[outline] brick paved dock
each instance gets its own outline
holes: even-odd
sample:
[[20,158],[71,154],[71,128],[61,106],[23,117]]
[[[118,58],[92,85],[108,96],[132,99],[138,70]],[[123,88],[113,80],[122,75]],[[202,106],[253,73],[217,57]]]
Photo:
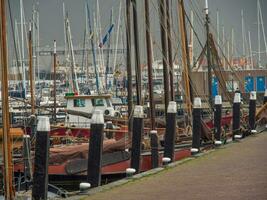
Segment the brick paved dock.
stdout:
[[246,199],[261,200],[267,199],[267,132],[255,136],[251,136],[238,143],[230,144],[222,148],[203,156],[172,168],[163,171],[157,174],[139,179],[106,191],[91,195],[83,198],[89,200],[159,200],[176,200],[180,199],[185,200],[214,199],[218,200],[223,199],[229,199],[242,200]]

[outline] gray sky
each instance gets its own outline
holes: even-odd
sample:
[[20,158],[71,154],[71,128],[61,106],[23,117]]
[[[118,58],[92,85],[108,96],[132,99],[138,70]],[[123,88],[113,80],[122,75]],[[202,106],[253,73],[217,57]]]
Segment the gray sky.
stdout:
[[[246,31],[251,31],[252,41],[252,48],[254,52],[257,48],[257,0],[209,0],[209,4],[212,24],[216,28],[216,10],[218,9],[220,13],[220,28],[222,32],[222,26],[224,24],[226,35],[230,41],[231,28],[235,28],[235,43],[237,44],[238,52],[242,53],[241,14],[241,9],[244,9],[244,18]],[[52,45],[54,38],[62,47],[64,44],[64,38],[62,6],[63,0],[44,0],[39,1],[40,21],[40,46]],[[85,24],[85,0],[64,0],[66,9],[68,11],[71,25],[71,29],[73,37],[74,46],[81,45],[83,40],[83,36]],[[118,15],[120,0],[99,0],[100,8],[102,29],[106,30],[109,24],[110,13],[111,7],[114,10],[115,26]],[[200,22],[204,18],[204,14],[202,12],[204,5],[204,0],[186,0],[186,9],[189,11],[192,7],[192,1],[195,6],[194,9],[198,12],[199,18],[195,15],[195,27],[200,36],[203,44],[204,42],[204,37],[203,35],[204,29]],[[153,29],[152,35],[157,42],[159,39],[159,31],[157,5],[157,0],[151,0],[150,10],[151,14],[151,25]],[[140,34],[141,50],[141,54],[144,55],[145,53],[144,23],[143,24],[144,15],[143,10],[144,8],[142,0],[137,0],[138,4]],[[37,0],[23,0],[24,4],[26,19],[27,22],[31,16],[32,4]],[[19,20],[19,0],[10,0],[12,13],[13,17]],[[265,11],[267,10],[267,0],[260,0],[263,13],[264,26],[267,28],[267,15]],[[176,4],[177,0],[172,0],[173,8],[174,24],[177,23]],[[96,0],[88,0],[91,10],[95,12]],[[124,16],[125,0],[122,3],[122,17]],[[174,30],[177,36],[177,27],[175,25]],[[262,39],[262,52],[264,49],[264,43]],[[267,60],[266,55],[262,54],[263,59]],[[155,52],[155,56],[159,57],[159,52]],[[123,20],[121,24],[125,24]]]

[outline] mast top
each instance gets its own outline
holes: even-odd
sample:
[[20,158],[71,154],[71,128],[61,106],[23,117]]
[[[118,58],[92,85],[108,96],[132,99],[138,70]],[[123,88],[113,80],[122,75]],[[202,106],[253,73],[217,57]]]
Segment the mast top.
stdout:
[[54,40],[54,54],[56,54],[56,40]]
[[204,9],[207,16],[209,14],[208,9],[208,0],[205,0],[205,8]]

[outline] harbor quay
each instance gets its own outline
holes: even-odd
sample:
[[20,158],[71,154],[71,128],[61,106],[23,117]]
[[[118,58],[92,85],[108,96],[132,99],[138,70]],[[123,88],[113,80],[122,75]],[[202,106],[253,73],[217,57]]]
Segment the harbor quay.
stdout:
[[178,199],[188,200],[195,199],[251,199],[266,199],[267,195],[267,172],[266,168],[267,160],[266,154],[267,150],[266,141],[267,143],[267,132],[266,129],[263,133],[251,136],[240,141],[231,143],[214,150],[209,150],[201,155],[177,165],[173,167],[169,167],[157,173],[139,178],[134,178],[126,183],[115,187],[110,187],[95,193],[81,196],[72,197],[69,199],[84,199],[88,200],[117,199],[129,200],[140,199],[150,200],[161,199],[161,200]]

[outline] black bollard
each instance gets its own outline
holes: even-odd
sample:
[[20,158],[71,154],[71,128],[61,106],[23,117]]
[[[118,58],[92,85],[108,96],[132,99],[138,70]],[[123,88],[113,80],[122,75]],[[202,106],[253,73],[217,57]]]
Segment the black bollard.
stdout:
[[232,134],[232,140],[234,141],[236,139],[241,139],[242,137],[242,135],[240,131],[240,110],[241,98],[240,93],[235,93],[233,107],[233,114],[232,119],[233,117]]
[[113,126],[112,121],[107,121],[106,124],[106,129],[107,129],[109,130],[105,132],[107,133],[105,134],[107,139],[112,139],[113,137],[113,131],[109,131],[113,129]]
[[202,110],[201,105],[201,99],[197,97],[197,98],[194,99],[193,116],[193,134],[192,143],[191,154],[193,155],[198,153],[200,149],[200,145],[201,129],[201,114]]
[[267,102],[267,89],[265,89],[264,99],[263,104],[266,104]]
[[173,161],[174,157],[174,149],[176,133],[176,117],[177,107],[176,102],[172,101],[170,101],[168,106],[166,120],[166,129],[164,144],[164,157],[167,157],[171,159],[171,163]]
[[254,91],[253,90],[250,94],[249,110],[249,125],[250,131],[253,135],[253,133],[257,133],[255,123],[256,106],[256,92]]
[[141,147],[141,142],[143,134],[143,118],[144,116],[143,107],[139,105],[136,105],[134,110],[133,119],[133,129],[132,140],[131,159],[131,168],[135,169],[137,174],[138,173],[140,172],[140,165]]
[[214,144],[219,146],[220,145],[222,144],[221,139],[221,126],[222,122],[221,124],[222,114],[222,97],[220,95],[216,95],[215,97],[215,101],[214,108],[215,108],[214,113],[214,136],[215,140]]
[[34,200],[47,199],[48,181],[48,171],[49,149],[49,139],[50,125],[49,118],[45,116],[40,116],[38,117],[37,130],[35,148],[34,169],[33,179],[32,198]]
[[159,166],[159,162],[158,147],[158,137],[157,132],[156,130],[152,130],[151,132],[150,130],[150,137],[151,153],[151,167],[153,168],[157,168]]
[[92,117],[91,121],[90,134],[90,138],[88,156],[87,180],[87,182],[91,184],[91,187],[96,187],[101,185],[101,177],[102,157],[103,142],[104,126],[104,119],[102,111],[98,110],[95,110]]
[[31,157],[31,149],[30,136],[28,135],[23,135],[23,151],[24,167],[24,177],[26,185],[26,190],[28,190],[28,185],[29,187],[28,183],[31,182],[32,178],[31,161],[30,163]]

